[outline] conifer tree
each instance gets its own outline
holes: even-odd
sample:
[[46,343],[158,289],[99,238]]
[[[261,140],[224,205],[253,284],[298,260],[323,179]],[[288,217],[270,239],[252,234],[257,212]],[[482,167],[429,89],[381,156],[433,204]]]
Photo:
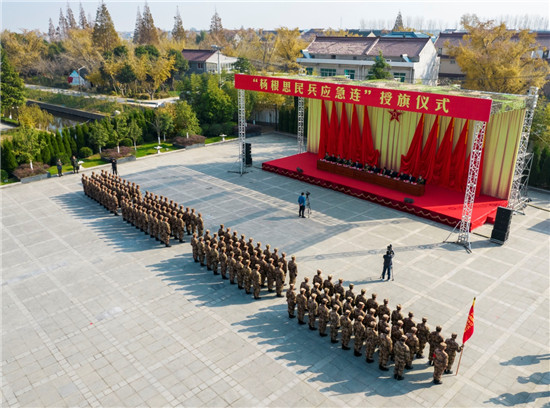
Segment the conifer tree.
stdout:
[[57,40],[56,35],[56,29],[51,18],[49,20],[48,37],[50,42],[54,42]]
[[68,38],[69,28],[69,26],[66,18],[64,17],[62,9],[60,9],[59,21],[58,28],[59,26],[60,39],[63,40],[67,38]]
[[9,115],[15,109],[24,104],[24,84],[22,80],[11,64],[6,53],[2,47],[1,51],[0,82],[2,85],[0,89],[0,105],[2,113]]
[[211,19],[210,30],[211,33],[217,34],[223,31],[223,28],[221,18],[217,12],[216,10],[215,12]]
[[392,31],[403,31],[404,27],[403,23],[402,18],[401,12],[399,11],[393,28]]
[[372,69],[372,73],[368,79],[389,79],[393,77],[390,71],[390,65],[386,61],[383,56],[382,52],[381,50],[376,58],[375,64],[373,64]]
[[109,12],[104,2],[102,2],[97,9],[96,18],[92,34],[92,39],[95,45],[97,45],[103,52],[112,50],[112,49],[120,44],[120,39],[115,29],[115,27]]
[[140,33],[140,44],[151,44],[155,45],[159,43],[159,38],[157,29],[155,26],[152,14],[149,7],[147,3],[145,3],[144,9],[141,22]]
[[174,18],[174,26],[171,33],[174,40],[179,42],[185,40],[185,32],[182,21],[179,11],[179,8],[177,8],[176,15]]
[[72,10],[69,4],[70,3],[67,3],[66,20],[70,29],[74,29],[78,28],[78,25],[75,18]]
[[79,24],[81,29],[88,29],[90,24],[87,19],[86,16],[82,3],[80,3],[79,20]]
[[137,44],[141,44],[140,39],[141,36],[142,18],[139,6],[138,5],[135,27],[133,37],[133,43]]

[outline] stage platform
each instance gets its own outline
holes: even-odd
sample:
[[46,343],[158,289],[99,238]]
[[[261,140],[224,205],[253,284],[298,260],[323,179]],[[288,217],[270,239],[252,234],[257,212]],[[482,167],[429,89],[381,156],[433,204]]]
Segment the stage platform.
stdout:
[[[425,186],[425,194],[420,197],[413,197],[394,190],[323,171],[317,169],[317,155],[312,153],[304,153],[262,163],[262,169],[268,171],[290,177],[312,184],[328,188],[356,197],[435,221],[454,227],[461,221],[464,198],[464,193],[429,184]],[[506,206],[508,201],[484,195],[480,195],[475,201],[471,222],[471,231],[488,222],[493,224],[497,206]],[[412,198],[415,202],[411,204],[403,202],[406,197]],[[304,171],[300,173],[296,171],[298,167]]]

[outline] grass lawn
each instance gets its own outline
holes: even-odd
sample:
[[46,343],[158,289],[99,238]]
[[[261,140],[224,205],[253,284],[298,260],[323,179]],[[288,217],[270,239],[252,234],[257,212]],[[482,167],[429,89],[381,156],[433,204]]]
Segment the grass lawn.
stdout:
[[[141,145],[137,147],[137,151],[136,156],[137,158],[153,154],[157,154],[157,149],[154,147],[158,146],[158,142],[153,142],[155,143],[150,143]],[[159,145],[162,147],[161,153],[168,151],[179,150],[170,143],[164,142]]]
[[[208,144],[218,142],[222,140],[222,137],[218,136],[214,136],[216,137],[211,137],[206,139],[204,144]],[[225,139],[226,140],[236,139],[238,137],[234,136],[226,136]]]
[[1,180],[0,185],[10,184],[19,182],[19,180],[17,178],[13,177],[9,178],[8,177],[7,181]]

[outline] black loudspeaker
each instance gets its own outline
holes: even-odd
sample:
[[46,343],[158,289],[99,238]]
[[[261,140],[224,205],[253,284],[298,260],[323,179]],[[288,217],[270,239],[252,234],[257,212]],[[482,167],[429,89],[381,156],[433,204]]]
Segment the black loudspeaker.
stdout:
[[405,203],[410,204],[414,203],[414,199],[406,197],[405,196],[404,201]]
[[252,166],[251,146],[251,144],[249,143],[245,143],[245,165],[248,166]]
[[303,169],[302,169],[298,167],[296,169],[299,174],[302,174],[303,173]]
[[511,223],[513,212],[511,209],[504,207],[498,207],[495,219],[494,228],[495,229],[504,231],[509,229]]
[[504,207],[498,207],[497,210],[494,226],[491,235],[491,241],[502,245],[508,240],[511,223],[513,212],[512,210]]

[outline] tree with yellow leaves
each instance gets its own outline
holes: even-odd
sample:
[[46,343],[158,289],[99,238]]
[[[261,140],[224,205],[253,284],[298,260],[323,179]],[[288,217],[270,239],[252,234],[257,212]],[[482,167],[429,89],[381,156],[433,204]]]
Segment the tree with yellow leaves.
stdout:
[[474,15],[464,15],[461,22],[467,32],[459,46],[450,46],[450,55],[455,58],[457,63],[466,76],[464,88],[504,93],[523,94],[532,86],[543,87],[550,70],[546,61],[535,54],[538,48],[535,34],[525,30],[516,31],[507,29],[504,23],[498,24],[491,20],[482,22]]
[[301,50],[307,46],[307,42],[300,38],[300,32],[298,28],[290,29],[286,27],[281,27],[276,30],[277,34],[275,45],[275,55],[286,71],[290,72],[299,70],[300,66],[296,61],[301,55]]

